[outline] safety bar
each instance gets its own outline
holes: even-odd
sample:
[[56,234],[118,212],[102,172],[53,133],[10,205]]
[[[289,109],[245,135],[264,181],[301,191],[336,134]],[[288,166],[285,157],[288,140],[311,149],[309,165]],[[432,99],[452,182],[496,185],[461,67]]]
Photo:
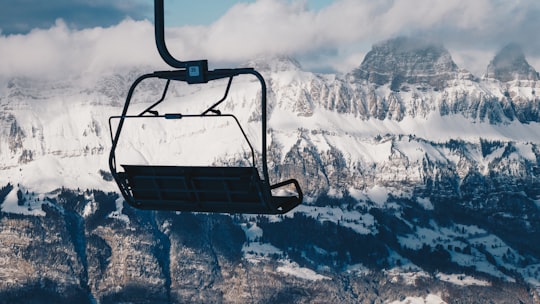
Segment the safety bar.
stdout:
[[249,147],[251,155],[252,161],[252,165],[255,166],[255,154],[254,149],[248,137],[237,118],[237,117],[231,114],[210,115],[200,114],[192,114],[170,113],[166,113],[168,114],[160,115],[145,116],[139,115],[113,116],[109,117],[109,128],[110,132],[111,140],[114,140],[113,133],[112,120],[117,119],[123,120],[128,119],[151,119],[160,118],[172,120],[172,119],[195,118],[224,118],[228,117],[233,119],[240,130],[243,136]]

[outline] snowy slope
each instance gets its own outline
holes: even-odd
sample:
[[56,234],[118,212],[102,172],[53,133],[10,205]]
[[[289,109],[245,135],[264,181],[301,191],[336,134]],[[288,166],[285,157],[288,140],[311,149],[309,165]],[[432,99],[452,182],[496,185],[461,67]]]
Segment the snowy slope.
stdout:
[[[277,232],[283,223],[307,217],[310,224],[345,230],[367,243],[384,241],[372,239],[388,229],[394,233],[377,263],[401,273],[436,271],[413,256],[438,253],[449,266],[437,272],[438,280],[459,284],[483,285],[484,275],[508,282],[524,281],[536,287],[540,287],[540,257],[535,246],[527,247],[525,239],[508,237],[514,233],[522,233],[524,238],[538,236],[539,203],[540,117],[538,111],[540,84],[537,80],[501,82],[493,79],[472,79],[459,73],[442,88],[404,82],[397,92],[389,83],[378,85],[347,75],[322,75],[303,71],[297,63],[287,58],[253,61],[248,64],[259,69],[268,83],[268,143],[270,178],[276,181],[293,177],[299,180],[307,196],[306,203],[286,216],[271,218],[269,223],[258,225],[253,218],[245,218],[242,227],[248,240],[241,251],[252,265],[273,255],[288,256],[277,267],[278,272],[305,280],[326,281],[325,271],[335,264],[322,262],[319,269],[306,267],[328,259],[353,265],[374,263],[371,256],[364,260],[350,253],[353,249],[332,248],[335,244],[301,245],[277,242],[264,235],[263,231]],[[118,191],[108,174],[108,155],[110,147],[109,117],[120,114],[127,89],[135,77],[149,70],[134,69],[82,80],[50,81],[30,79],[10,79],[0,84],[0,185],[16,185],[1,205],[3,212],[42,215],[39,205],[43,197],[60,188]],[[197,164],[250,164],[249,148],[232,122],[226,119],[206,121],[140,119],[127,123],[118,151],[118,163]],[[218,108],[224,113],[233,113],[238,116],[257,154],[261,151],[259,84],[251,77],[238,77],[233,83],[230,99]],[[202,85],[175,84],[171,87],[166,104],[157,109],[162,113],[199,113],[222,97],[226,81]],[[136,114],[161,96],[164,82],[148,81],[137,91],[132,114]],[[110,217],[129,224],[120,201]],[[409,300],[428,302],[439,299],[438,294]],[[17,189],[30,193],[25,202],[18,202]],[[302,267],[290,256],[301,251]],[[516,231],[496,231],[504,223]],[[460,212],[477,214],[462,221]],[[451,220],[443,222],[447,211]],[[487,221],[473,224],[479,218]],[[93,208],[84,211],[91,215]]]
[[[374,87],[336,77],[305,72],[292,64],[286,65],[281,58],[274,68],[262,71],[269,85],[269,145],[276,149],[276,165],[284,161],[291,149],[310,147],[323,154],[335,149],[342,154],[349,169],[360,163],[365,166],[371,163],[383,165],[396,149],[412,161],[417,162],[425,155],[441,159],[452,156],[425,146],[455,140],[476,143],[480,140],[514,142],[528,146],[524,159],[534,160],[534,148],[531,144],[539,141],[539,124],[536,120],[523,122],[503,116],[496,120],[486,119],[499,114],[497,109],[486,108],[487,113],[474,113],[468,110],[484,96],[489,95],[489,99],[502,98],[507,85],[490,81],[476,83],[469,80],[457,81],[443,91],[422,91],[414,88],[407,92],[393,92],[386,86]],[[132,70],[127,77],[116,75],[81,86],[77,81],[60,83],[40,83],[27,79],[13,79],[3,85],[1,100],[0,145],[3,183],[23,183],[33,190],[47,191],[63,186],[69,187],[98,188],[112,190],[113,186],[102,179],[99,170],[107,171],[107,160],[110,143],[107,117],[120,114],[123,96],[135,74]],[[141,126],[126,125],[125,147],[147,161],[160,157],[165,160],[195,161],[210,162],[243,155],[245,151],[244,141],[232,125],[227,131],[218,124],[201,126],[199,122],[177,125],[149,121],[137,123],[153,125],[141,133]],[[242,76],[234,83],[231,99],[220,108],[224,113],[235,113],[244,124],[255,149],[260,152],[260,123],[253,120],[254,114],[259,112],[257,101],[259,87],[253,80]],[[197,112],[220,98],[224,86],[224,82],[203,86],[174,86],[169,94],[171,107],[162,112]],[[510,84],[509,92],[517,99],[529,100],[533,103],[538,100],[531,92],[539,84],[534,83]],[[151,102],[159,97],[162,83],[150,82],[139,94],[139,104],[135,104],[134,109],[145,107],[141,101]],[[395,136],[412,136],[418,140],[406,147],[395,147],[390,140],[378,140],[388,134]],[[371,95],[378,102],[386,105],[381,117],[359,111],[370,107]],[[401,104],[400,116],[392,117],[388,103],[393,98]],[[445,114],[441,106],[459,102],[454,108],[466,110],[462,112],[451,111]],[[196,137],[197,129],[221,129],[204,137]],[[184,152],[171,149],[176,144]],[[197,150],[203,144],[209,148]]]

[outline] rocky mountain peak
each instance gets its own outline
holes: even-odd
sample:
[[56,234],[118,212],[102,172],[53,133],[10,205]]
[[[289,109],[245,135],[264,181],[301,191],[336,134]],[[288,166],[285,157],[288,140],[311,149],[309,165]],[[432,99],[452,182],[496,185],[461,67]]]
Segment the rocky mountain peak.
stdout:
[[432,43],[415,38],[399,37],[375,44],[365,57],[360,67],[352,72],[357,79],[363,79],[378,85],[391,84],[392,89],[399,90],[402,83],[419,84],[426,84],[438,88],[444,87],[447,80],[454,79],[459,69],[452,59],[450,53],[441,45]]
[[487,73],[483,76],[486,78],[496,79],[502,82],[507,82],[515,80],[531,80],[536,81],[540,79],[540,75],[527,61],[522,49],[519,45],[513,43],[507,45],[500,50],[489,64],[487,68]]

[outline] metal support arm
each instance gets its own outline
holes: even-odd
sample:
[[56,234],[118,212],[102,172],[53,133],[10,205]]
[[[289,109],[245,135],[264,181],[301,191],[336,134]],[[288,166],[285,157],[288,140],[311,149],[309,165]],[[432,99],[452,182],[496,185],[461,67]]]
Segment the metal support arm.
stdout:
[[180,69],[186,69],[186,62],[178,60],[171,55],[167,48],[165,41],[165,36],[164,13],[164,0],[154,0],[155,14],[154,13],[155,31],[155,39],[158,51],[160,55],[165,62],[172,67]]

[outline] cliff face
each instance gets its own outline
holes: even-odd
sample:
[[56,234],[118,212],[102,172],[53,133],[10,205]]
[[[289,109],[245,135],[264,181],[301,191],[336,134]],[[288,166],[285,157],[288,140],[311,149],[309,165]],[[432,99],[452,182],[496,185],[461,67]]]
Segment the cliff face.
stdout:
[[[410,299],[468,300],[533,303],[538,300],[540,248],[535,240],[540,238],[540,138],[539,83],[520,56],[502,73],[500,57],[490,64],[494,76],[480,79],[457,67],[443,46],[401,38],[376,44],[358,69],[345,76],[316,74],[305,71],[291,58],[261,59],[249,62],[264,75],[269,89],[268,154],[271,181],[298,178],[307,197],[304,204],[283,217],[183,214],[139,211],[128,206],[118,196],[107,167],[110,137],[108,117],[120,113],[125,92],[140,70],[108,74],[94,81],[47,82],[43,80],[13,79],[0,85],[0,279],[0,302],[49,299],[59,302],[214,303],[308,302],[343,303],[404,301]],[[210,164],[245,163],[244,154],[229,150],[227,124],[197,128],[144,124],[127,126],[123,151],[134,159],[179,161],[210,157]],[[237,114],[258,152],[260,117],[257,85],[250,78],[234,80],[229,99],[220,108],[221,112]],[[171,85],[168,97],[173,102],[160,112],[197,110],[220,99],[227,83],[211,83],[206,86]],[[141,109],[159,98],[164,84],[154,80],[142,84],[133,103]],[[201,134],[213,134],[204,141],[198,141]],[[498,75],[514,75],[511,82]]]
[[[350,303],[399,300],[408,297],[426,298],[438,296],[442,300],[476,298],[481,304],[494,300],[510,303],[518,299],[524,303],[536,303],[538,295],[524,284],[513,282],[527,271],[534,276],[535,244],[524,245],[527,239],[538,237],[528,228],[520,231],[521,239],[515,237],[520,222],[512,223],[497,215],[501,210],[494,207],[489,211],[479,206],[471,213],[464,207],[443,205],[449,201],[412,200],[390,196],[391,208],[371,207],[367,204],[358,204],[351,198],[320,197],[315,205],[302,207],[296,214],[278,218],[166,213],[137,211],[126,206],[116,205],[118,195],[94,190],[81,191],[63,190],[44,196],[43,215],[23,215],[2,213],[0,218],[2,247],[0,295],[3,303],[20,302],[99,303],[197,303],[220,302],[224,303],[333,302]],[[35,197],[31,193],[22,195],[26,205],[31,205]],[[509,214],[535,214],[530,210],[507,210]]]

